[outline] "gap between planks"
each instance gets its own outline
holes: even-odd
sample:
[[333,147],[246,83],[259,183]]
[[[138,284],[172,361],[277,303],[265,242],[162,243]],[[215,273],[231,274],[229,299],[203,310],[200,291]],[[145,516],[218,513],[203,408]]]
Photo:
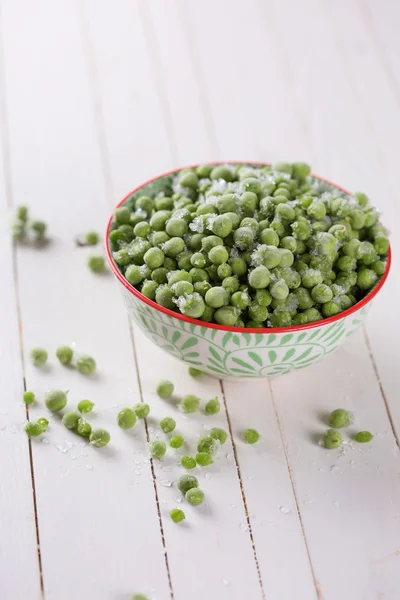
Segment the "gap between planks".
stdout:
[[[5,62],[4,41],[4,35],[1,35],[0,46],[0,77],[1,87],[3,92],[0,96],[0,119],[1,123],[0,138],[0,159],[3,165],[5,199],[7,208],[11,209],[15,208],[13,190],[11,179],[11,165],[10,140],[6,91]],[[13,288],[18,328],[17,336],[22,374],[23,391],[27,391],[26,387],[25,366],[23,346],[23,329],[21,312],[19,291],[18,270],[17,247],[13,241],[12,248],[12,268]],[[29,463],[35,526],[40,587],[42,599],[44,597],[44,583],[40,543],[39,524],[34,471],[34,464],[31,439],[28,439],[28,445]],[[0,23],[3,23],[2,6],[0,1]],[[29,408],[27,405],[25,408],[26,417],[29,422]]]
[[263,600],[266,600],[266,596],[260,568],[255,543],[252,528],[251,519],[249,513],[247,500],[243,484],[243,479],[241,474],[239,461],[236,446],[234,439],[232,426],[227,404],[226,399],[223,381],[221,378],[219,382],[224,405],[225,409],[229,433],[231,440],[233,452],[239,484],[244,508],[248,527],[249,535],[253,551],[260,586]]
[[318,600],[323,600],[320,584],[316,577],[307,540],[300,507],[300,504],[298,500],[297,492],[290,464],[285,437],[281,425],[272,385],[270,378],[267,381],[271,397],[273,407],[281,439],[287,467],[287,469],[293,492],[298,517],[301,529],[305,547],[311,572],[315,587]]

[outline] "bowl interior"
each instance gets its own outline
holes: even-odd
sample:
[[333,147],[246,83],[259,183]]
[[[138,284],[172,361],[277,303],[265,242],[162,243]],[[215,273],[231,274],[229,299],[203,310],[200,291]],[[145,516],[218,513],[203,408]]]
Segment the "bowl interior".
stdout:
[[[122,285],[132,294],[149,306],[171,317],[185,322],[203,327],[231,332],[254,333],[268,333],[268,334],[299,331],[312,329],[321,325],[321,323],[327,324],[336,322],[356,312],[368,304],[380,290],[387,278],[391,263],[391,249],[389,248],[385,272],[364,298],[350,308],[332,317],[304,325],[300,325],[283,328],[270,328],[260,329],[229,327],[190,318],[161,306],[144,296],[135,288],[126,281],[113,259],[109,243],[109,235],[112,219],[111,214],[106,230],[106,237],[105,242],[107,259],[114,274]],[[173,193],[173,180],[175,175],[185,168],[194,168],[199,165],[179,168],[156,177],[146,182],[133,190],[123,198],[116,208],[125,205],[132,210],[138,197],[145,195],[155,196],[159,195],[169,195]],[[311,175],[310,178],[313,185],[318,186],[319,192],[327,192],[334,191],[343,197],[351,196],[350,192],[318,176]],[[208,164],[238,164],[251,167],[269,166],[268,163],[224,161]]]

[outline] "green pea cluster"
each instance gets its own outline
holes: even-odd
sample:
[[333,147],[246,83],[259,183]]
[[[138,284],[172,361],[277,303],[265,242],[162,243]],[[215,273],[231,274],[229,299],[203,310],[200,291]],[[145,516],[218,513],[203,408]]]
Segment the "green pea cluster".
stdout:
[[192,318],[227,326],[263,328],[306,324],[336,315],[357,303],[373,288],[385,271],[389,243],[387,232],[365,194],[357,193],[351,196],[309,176],[310,167],[303,163],[277,163],[271,166],[256,167],[247,165],[205,165],[181,171],[173,177],[171,187],[151,196],[137,194],[115,211],[109,236],[113,259],[127,281],[148,298],[166,308]]
[[[322,437],[321,442],[324,447],[328,449],[334,449],[340,447],[342,444],[342,436],[337,429],[345,428],[351,425],[352,420],[351,415],[347,410],[340,408],[331,412],[329,416],[328,422],[331,427],[330,429],[326,430]],[[373,438],[373,434],[367,431],[360,431],[354,435],[354,440],[359,443],[369,443]]]
[[40,220],[29,220],[29,210],[27,206],[20,205],[16,209],[15,219],[12,226],[12,230],[13,236],[16,241],[33,241],[29,238],[29,234],[32,233],[34,237],[34,241],[39,243],[44,241],[47,228],[46,223]]

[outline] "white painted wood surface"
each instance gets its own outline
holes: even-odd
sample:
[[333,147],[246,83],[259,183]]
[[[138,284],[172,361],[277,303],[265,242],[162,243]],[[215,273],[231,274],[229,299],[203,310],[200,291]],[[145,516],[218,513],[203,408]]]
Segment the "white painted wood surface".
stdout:
[[[0,352],[0,600],[95,598],[99,600],[123,600],[140,591],[153,600],[241,599],[298,600],[397,600],[400,595],[400,421],[398,352],[400,275],[396,266],[398,234],[391,236],[395,259],[391,277],[373,307],[365,329],[322,363],[271,382],[237,383],[190,379],[185,367],[156,348],[136,330],[133,336],[112,276],[96,277],[86,269],[87,249],[75,248],[75,234],[90,229],[102,230],[111,207],[134,186],[164,170],[197,161],[301,159],[311,161],[314,171],[353,190],[362,189],[371,195],[395,233],[400,226],[397,190],[400,129],[399,8],[397,2],[293,0],[205,0],[201,3],[166,0],[1,0],[1,131]],[[225,407],[212,422],[230,430],[232,438],[211,468],[199,474],[209,502],[198,510],[186,508],[188,520],[180,527],[169,520],[168,510],[181,505],[173,482],[179,472],[174,458],[152,466],[145,451],[146,436],[161,435],[155,422],[167,414],[176,415],[179,430],[191,442],[212,424],[202,413],[188,420],[154,394],[154,382],[163,375],[175,380],[177,394],[192,391],[205,400],[218,394]],[[48,387],[69,388],[72,403],[89,396],[98,406],[92,422],[110,427],[112,438],[110,448],[100,452],[83,445],[53,417],[45,442],[34,440],[30,447],[23,432],[26,415],[21,401],[24,379],[41,399]],[[342,451],[326,452],[317,444],[326,411],[342,405],[354,411],[357,427],[373,430],[375,441],[365,449],[346,444]],[[74,343],[77,350],[94,354],[99,364],[98,376],[89,379],[56,365],[54,357],[44,373],[30,366],[29,348],[43,344],[52,354],[59,343]],[[53,243],[43,250],[12,246],[7,232],[13,205],[28,203],[34,215],[47,219]],[[142,399],[152,405],[152,418],[136,426],[133,434],[122,432],[113,424],[118,408]],[[263,435],[259,446],[247,447],[240,439],[241,430],[255,425]],[[40,404],[29,411],[34,419],[44,414]]]

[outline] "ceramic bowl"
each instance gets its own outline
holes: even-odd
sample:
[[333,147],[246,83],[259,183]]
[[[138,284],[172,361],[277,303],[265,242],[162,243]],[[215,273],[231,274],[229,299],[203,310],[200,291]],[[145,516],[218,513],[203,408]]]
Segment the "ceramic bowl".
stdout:
[[[353,332],[358,329],[368,314],[372,301],[385,283],[390,267],[391,256],[389,251],[385,273],[366,297],[361,301],[349,309],[335,316],[310,324],[285,328],[249,329],[226,327],[189,318],[165,308],[148,299],[126,281],[113,261],[108,241],[108,235],[112,219],[111,215],[106,232],[106,251],[109,264],[119,284],[129,313],[137,325],[153,343],[189,366],[193,366],[211,375],[226,378],[263,378],[286,374],[295,369],[304,368],[321,360],[339,348]],[[119,207],[129,200],[143,194],[156,194],[170,189],[173,175],[182,169],[177,169],[146,182],[128,194],[118,205]],[[313,179],[323,183],[327,190],[338,189],[343,193],[348,194],[344,189],[318,177],[312,175]],[[240,163],[256,166],[261,163]]]

